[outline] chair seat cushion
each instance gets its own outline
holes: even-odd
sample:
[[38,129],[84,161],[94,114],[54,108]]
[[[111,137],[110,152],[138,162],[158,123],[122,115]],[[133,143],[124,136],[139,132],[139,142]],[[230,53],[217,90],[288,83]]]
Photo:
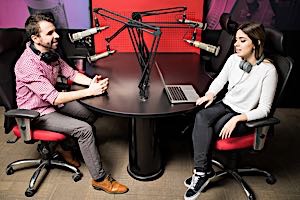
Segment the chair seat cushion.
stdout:
[[[60,141],[65,139],[67,137],[64,134],[56,132],[44,130],[36,129],[38,130],[32,130],[31,135],[32,133],[32,138],[33,140],[48,141]],[[13,131],[13,132],[16,136],[20,138],[21,136],[21,132],[19,130],[18,126],[14,126]]]
[[246,135],[237,137],[233,137],[225,139],[221,140],[223,139],[217,140],[217,141],[215,145],[215,149],[220,150],[234,150],[241,149],[250,148],[253,146],[254,138],[254,133]]

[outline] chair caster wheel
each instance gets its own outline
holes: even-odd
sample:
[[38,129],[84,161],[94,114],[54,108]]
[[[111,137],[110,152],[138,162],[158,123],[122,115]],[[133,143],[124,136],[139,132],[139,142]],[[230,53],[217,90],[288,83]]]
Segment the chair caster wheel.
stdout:
[[12,175],[14,172],[14,171],[12,167],[8,167],[6,170],[6,174],[8,175]]
[[27,197],[31,197],[35,194],[35,190],[33,189],[27,188],[27,190],[25,192],[25,196]]
[[276,182],[276,178],[272,176],[268,176],[270,177],[267,177],[266,182],[269,184],[274,184]]
[[75,182],[79,181],[81,179],[82,175],[80,174],[74,174],[73,173],[72,178],[74,181]]

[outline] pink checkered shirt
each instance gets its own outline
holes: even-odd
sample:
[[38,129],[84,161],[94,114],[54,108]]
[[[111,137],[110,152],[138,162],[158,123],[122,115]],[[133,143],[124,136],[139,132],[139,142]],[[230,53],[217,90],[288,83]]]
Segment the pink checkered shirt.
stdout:
[[54,85],[56,84],[58,75],[59,73],[71,80],[73,80],[78,72],[76,71],[60,58],[56,63],[47,64],[39,59],[41,58],[33,52],[30,48],[27,42],[25,50],[17,62],[15,66],[16,84],[16,90],[17,102],[18,108],[25,109],[29,109],[37,111],[42,115],[44,115],[55,111],[55,108],[53,104],[58,95],[58,91],[55,89]]

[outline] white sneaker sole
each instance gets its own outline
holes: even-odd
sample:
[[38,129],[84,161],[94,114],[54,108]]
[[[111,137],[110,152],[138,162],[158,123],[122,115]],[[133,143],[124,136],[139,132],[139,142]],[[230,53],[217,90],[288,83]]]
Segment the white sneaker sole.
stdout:
[[[217,175],[215,174],[214,176],[210,178],[206,181],[195,195],[190,197],[186,197],[186,193],[185,192],[184,199],[187,200],[194,200],[199,196],[203,189],[207,186],[210,181],[211,180]],[[184,185],[187,186],[188,188],[188,190],[190,186],[188,186],[187,185],[184,181]]]

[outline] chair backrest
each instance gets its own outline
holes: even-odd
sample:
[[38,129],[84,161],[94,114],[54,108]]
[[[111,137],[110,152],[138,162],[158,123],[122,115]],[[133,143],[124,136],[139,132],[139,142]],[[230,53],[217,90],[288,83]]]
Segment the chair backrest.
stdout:
[[273,115],[276,109],[280,103],[283,97],[284,90],[288,80],[293,67],[293,63],[294,63],[293,59],[286,55],[284,47],[284,39],[283,35],[280,31],[270,28],[265,28],[266,36],[265,47],[265,51],[264,51],[266,58],[269,58],[276,68],[277,69],[278,77],[278,82],[275,97],[273,103],[272,109],[270,115]]
[[221,32],[218,39],[217,45],[220,46],[220,51],[218,55],[219,56],[212,56],[211,59],[211,65],[209,69],[211,71],[215,73],[219,73],[220,72],[228,57],[232,54],[234,50],[233,45],[235,38],[235,34],[237,26],[237,23],[231,20],[231,15],[227,13],[223,13],[220,18],[220,24],[222,28]]
[[[23,51],[25,47],[26,34],[24,29],[10,28],[12,29],[0,29],[0,105],[5,107],[5,110],[9,110],[15,108],[16,108],[16,104],[15,81],[14,67],[17,60]],[[4,123],[5,133],[9,133],[12,127],[15,123],[14,119],[5,117]]]

